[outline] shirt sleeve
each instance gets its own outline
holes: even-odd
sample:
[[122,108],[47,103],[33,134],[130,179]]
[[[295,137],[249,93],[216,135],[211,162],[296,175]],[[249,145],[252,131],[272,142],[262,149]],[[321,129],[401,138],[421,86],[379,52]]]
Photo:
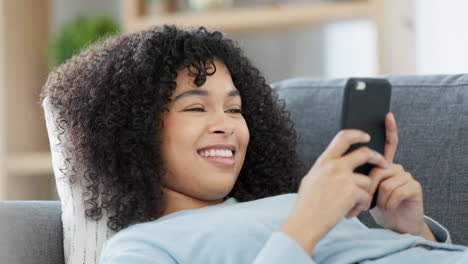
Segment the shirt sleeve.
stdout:
[[[143,241],[136,239],[128,239],[124,237],[119,237],[119,239],[110,240],[105,243],[103,252],[100,257],[99,264],[126,264],[130,263],[147,264],[176,264],[178,263],[167,250],[157,247],[151,246]],[[297,242],[282,232],[276,231],[269,238],[255,258],[252,264],[280,264],[289,263],[312,264],[316,263],[304,250]]]
[[273,232],[269,239],[254,260],[253,264],[276,264],[291,263],[312,264],[316,263],[311,256],[306,253],[302,247],[300,247],[298,243],[287,235],[279,231],[275,231],[277,232]]
[[449,231],[443,226],[439,223],[433,219],[427,216],[424,216],[424,220],[435,237],[439,243],[452,244],[452,242]]

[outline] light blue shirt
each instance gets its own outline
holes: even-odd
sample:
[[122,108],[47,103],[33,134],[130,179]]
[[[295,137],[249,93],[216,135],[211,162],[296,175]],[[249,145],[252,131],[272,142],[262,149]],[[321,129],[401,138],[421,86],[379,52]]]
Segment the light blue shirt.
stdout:
[[[278,230],[289,215],[295,204],[297,193],[291,193],[252,201],[239,203],[232,197],[220,204],[196,209],[182,210],[162,217],[157,220],[133,225],[115,234],[104,246],[99,263],[104,264],[147,264],[151,263],[160,264],[188,263],[193,264],[269,264],[302,263],[306,264],[325,263],[418,263],[426,256],[430,263],[450,263],[440,261],[451,259],[453,264],[455,260],[468,261],[468,255],[465,247],[451,244],[450,236],[447,230],[429,217],[425,217],[426,222],[440,243],[428,241],[421,237],[407,234],[401,234],[385,229],[369,229],[356,218],[347,219],[343,218],[329,233],[320,240],[311,256],[291,238]],[[415,245],[430,245],[434,250],[428,250]],[[441,254],[440,259],[435,255]]]

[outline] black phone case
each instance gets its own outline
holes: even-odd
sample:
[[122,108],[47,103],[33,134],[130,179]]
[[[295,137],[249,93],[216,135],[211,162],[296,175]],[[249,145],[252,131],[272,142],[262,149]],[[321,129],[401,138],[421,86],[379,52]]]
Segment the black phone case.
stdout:
[[[371,135],[371,141],[365,144],[361,143],[351,145],[349,149],[345,152],[345,155],[363,146],[367,146],[372,149],[377,151],[383,155],[384,151],[386,134],[385,121],[385,115],[390,111],[391,85],[386,79],[368,78],[350,78],[346,83],[344,92],[341,117],[341,129],[359,129]],[[355,172],[368,175],[370,171],[375,165],[369,163],[365,163],[355,169]],[[378,189],[374,194],[370,209],[376,206],[378,194]],[[363,82],[367,85],[362,91],[356,88],[358,82]]]

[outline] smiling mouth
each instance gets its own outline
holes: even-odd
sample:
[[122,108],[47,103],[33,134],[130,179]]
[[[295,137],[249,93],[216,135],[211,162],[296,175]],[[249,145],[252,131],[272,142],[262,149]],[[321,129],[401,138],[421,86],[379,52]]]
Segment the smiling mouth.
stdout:
[[222,149],[219,149],[215,150],[210,150],[202,151],[204,150],[198,151],[197,150],[198,155],[202,156],[203,158],[212,157],[231,158],[235,157],[236,153],[236,151],[234,150]]
[[208,161],[210,164],[215,165],[219,167],[225,167],[223,168],[229,167],[233,167],[236,163],[235,155],[235,151],[232,151],[233,155],[228,157],[224,156],[202,156],[200,152],[198,152],[199,156],[206,161]]

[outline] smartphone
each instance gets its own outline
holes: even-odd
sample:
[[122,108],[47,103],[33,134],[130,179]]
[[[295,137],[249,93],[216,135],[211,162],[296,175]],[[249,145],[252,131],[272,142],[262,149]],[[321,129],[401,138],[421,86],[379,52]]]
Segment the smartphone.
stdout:
[[[341,129],[358,129],[368,133],[371,137],[370,143],[359,143],[351,145],[349,149],[345,152],[345,155],[363,146],[367,146],[383,155],[384,151],[386,135],[385,120],[386,114],[390,111],[391,85],[386,79],[374,78],[350,78],[345,85],[342,108],[341,119]],[[354,169],[354,172],[369,175],[370,170],[375,166],[374,164],[366,163]],[[378,187],[374,194],[370,209],[376,206],[378,194]]]

